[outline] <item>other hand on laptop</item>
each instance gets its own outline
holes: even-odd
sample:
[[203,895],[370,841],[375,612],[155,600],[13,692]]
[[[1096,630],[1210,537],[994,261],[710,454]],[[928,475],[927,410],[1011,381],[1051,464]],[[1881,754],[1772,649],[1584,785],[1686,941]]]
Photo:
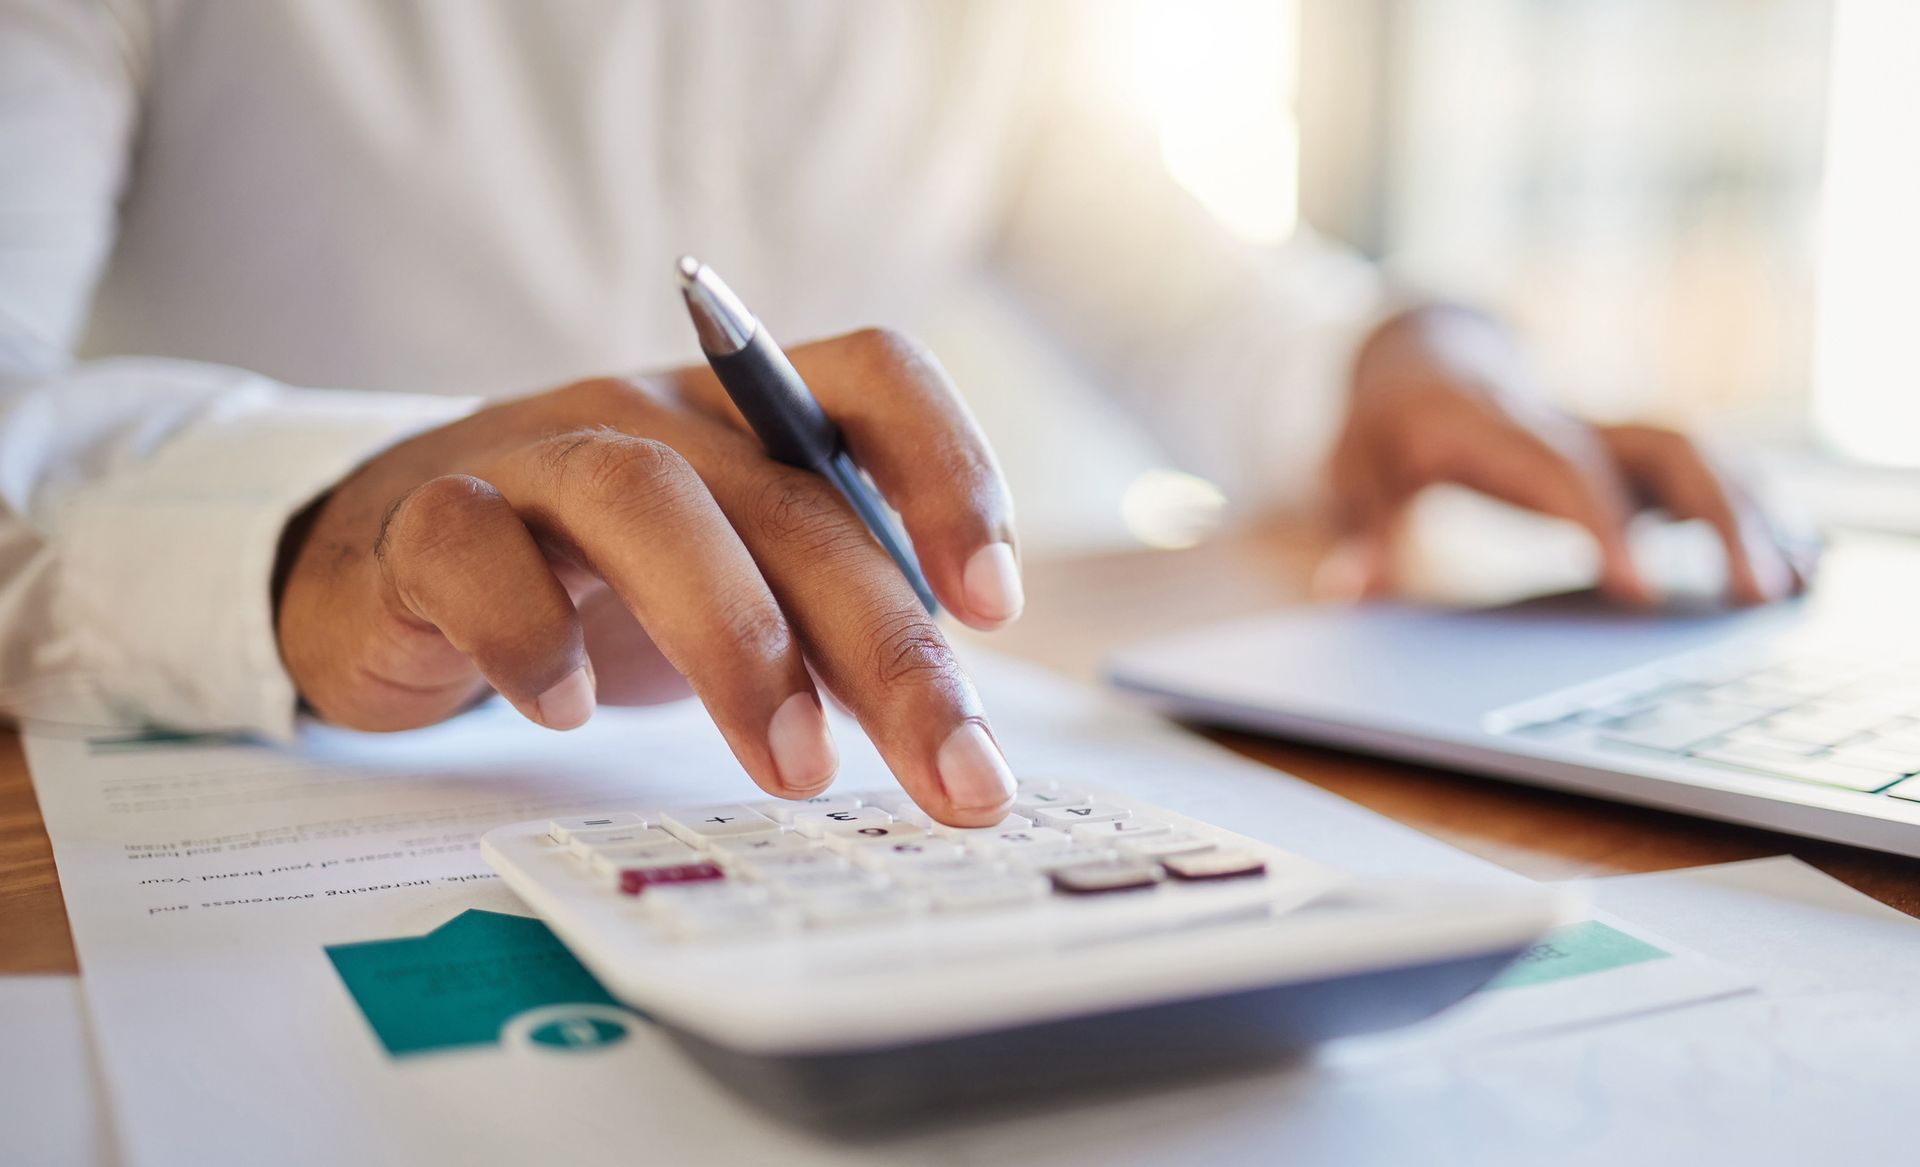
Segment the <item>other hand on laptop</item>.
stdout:
[[1639,510],[1658,507],[1677,519],[1702,519],[1713,527],[1726,550],[1728,599],[1739,604],[1761,604],[1803,592],[1817,556],[1810,542],[1785,538],[1740,481],[1682,433],[1650,426],[1588,424],[1547,402],[1513,339],[1495,322],[1460,307],[1434,306],[1401,313],[1374,331],[1355,362],[1347,415],[1328,467],[1334,517],[1342,537],[1315,580],[1322,594],[1343,598],[1377,597],[1395,591],[1394,542],[1409,503],[1425,488],[1444,483],[1463,485],[1509,503],[1572,521],[1589,531],[1600,549],[1600,588],[1622,604],[1649,604],[1656,596],[1628,550],[1627,521]]

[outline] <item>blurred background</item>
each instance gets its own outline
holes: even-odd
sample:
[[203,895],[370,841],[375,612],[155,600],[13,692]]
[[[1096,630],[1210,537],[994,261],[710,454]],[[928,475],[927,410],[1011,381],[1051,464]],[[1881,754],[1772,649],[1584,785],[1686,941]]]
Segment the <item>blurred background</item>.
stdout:
[[[1407,286],[1501,311],[1527,337],[1556,396],[1598,420],[1653,419],[1751,443],[1821,518],[1892,529],[1920,528],[1920,494],[1906,469],[1920,465],[1920,348],[1912,342],[1920,252],[1920,4],[1905,0],[1130,0],[1101,4],[1099,67],[1111,100],[1152,125],[1165,166],[1236,236],[1263,247],[1312,231],[1350,245]],[[1061,484],[1014,484],[1041,546],[1187,538],[1162,512],[1207,507],[1205,488],[1165,472],[1146,435],[1112,434],[1112,486],[1131,501],[1108,529],[1050,517]],[[945,339],[936,347],[980,362],[978,315],[969,342]]]

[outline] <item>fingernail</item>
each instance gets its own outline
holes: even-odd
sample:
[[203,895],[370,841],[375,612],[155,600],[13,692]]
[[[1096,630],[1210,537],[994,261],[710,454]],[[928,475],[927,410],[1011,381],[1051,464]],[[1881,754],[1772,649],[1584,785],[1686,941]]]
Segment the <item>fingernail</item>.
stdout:
[[999,809],[1012,798],[1014,780],[1001,752],[983,726],[970,720],[957,727],[941,746],[936,761],[938,773],[949,802],[960,812]]
[[1004,542],[995,542],[982,547],[971,556],[963,570],[963,589],[970,612],[979,617],[996,622],[1008,621],[1019,615],[1024,605],[1024,593],[1017,562],[1011,545]]
[[540,722],[547,727],[556,730],[570,730],[585,724],[591,717],[596,704],[594,684],[588,668],[582,666],[541,695],[535,703]]
[[821,707],[811,693],[794,693],[782,703],[770,721],[768,735],[770,748],[781,783],[792,790],[813,790],[831,779],[837,768],[837,751]]

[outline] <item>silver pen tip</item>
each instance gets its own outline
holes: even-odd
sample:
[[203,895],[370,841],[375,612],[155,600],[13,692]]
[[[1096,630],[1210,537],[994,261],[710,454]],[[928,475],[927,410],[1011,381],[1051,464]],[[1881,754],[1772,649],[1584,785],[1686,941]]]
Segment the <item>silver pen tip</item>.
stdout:
[[710,356],[725,356],[739,351],[748,345],[759,328],[759,323],[712,269],[690,256],[683,256],[678,262],[678,272],[683,296],[693,320],[701,347]]

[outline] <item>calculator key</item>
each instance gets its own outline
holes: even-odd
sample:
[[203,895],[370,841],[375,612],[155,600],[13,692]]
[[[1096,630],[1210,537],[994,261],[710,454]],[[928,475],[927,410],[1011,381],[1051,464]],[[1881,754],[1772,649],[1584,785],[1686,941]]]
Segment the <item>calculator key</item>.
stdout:
[[949,859],[965,859],[967,852],[959,843],[923,835],[916,837],[895,838],[849,849],[846,853],[855,863],[874,869],[885,870]]
[[787,898],[802,899],[821,894],[872,890],[883,886],[885,881],[874,874],[850,869],[786,869],[767,873],[763,878],[765,883],[774,893]]
[[1246,852],[1216,849],[1199,852],[1162,856],[1160,862],[1175,879],[1185,881],[1200,881],[1261,875],[1266,869],[1265,861]]
[[1021,789],[1017,791],[1013,809],[1018,813],[1031,816],[1040,811],[1066,806],[1083,804],[1090,801],[1089,796],[1079,791],[1055,785],[1052,789]]
[[808,898],[800,907],[809,926],[825,928],[885,922],[911,917],[919,906],[919,899],[890,889],[865,889],[818,895]]
[[822,838],[830,828],[845,826],[876,825],[892,822],[893,818],[887,812],[874,807],[802,812],[794,817],[793,826],[799,833],[812,838]]
[[772,893],[765,887],[728,880],[713,880],[674,884],[662,884],[651,887],[641,903],[648,913],[657,918],[688,913],[709,908],[768,905],[773,902]]
[[643,826],[577,830],[569,832],[568,846],[574,853],[583,857],[589,857],[594,851],[631,844],[656,842],[672,839],[667,833],[656,828]]
[[964,881],[1002,873],[1002,865],[996,862],[968,857],[962,858],[930,859],[922,862],[894,862],[880,868],[895,883],[906,886],[925,887],[952,880]]
[[1053,870],[1050,875],[1053,886],[1060,892],[1073,895],[1086,895],[1147,889],[1156,885],[1164,878],[1160,866],[1141,860],[1114,860],[1104,862],[1086,863]]
[[813,850],[816,846],[813,842],[796,833],[783,831],[778,833],[719,837],[712,840],[708,846],[717,856],[736,856],[762,855],[768,853]]
[[1114,843],[1123,854],[1138,858],[1156,858],[1162,856],[1208,850],[1216,846],[1212,840],[1189,834],[1187,833],[1155,834],[1148,837],[1115,838]]
[[692,862],[648,865],[621,869],[618,879],[618,888],[623,894],[638,895],[653,887],[703,882],[724,879],[725,875],[721,867],[709,862]]
[[549,837],[561,844],[569,844],[574,832],[615,828],[640,828],[648,825],[645,817],[633,812],[617,812],[605,814],[552,820],[549,825]]
[[845,870],[849,865],[846,859],[817,845],[803,850],[783,851],[746,855],[724,855],[717,857],[747,875],[760,879],[770,878],[774,873],[808,870]]
[[1172,834],[1172,828],[1166,824],[1140,819],[1120,819],[1100,822],[1084,823],[1073,826],[1069,832],[1076,841],[1116,845],[1137,838]]
[[835,825],[827,828],[821,839],[828,847],[849,853],[861,848],[899,842],[931,838],[923,828],[911,824],[896,821],[885,823],[868,823]]
[[856,796],[844,794],[824,794],[805,799],[793,800],[769,800],[753,804],[751,808],[779,823],[791,824],[796,815],[811,811],[844,810],[857,808],[863,804],[863,800]]
[[1071,836],[1066,832],[1049,828],[1032,827],[1006,831],[1001,831],[969,837],[964,840],[969,848],[982,854],[1003,855],[1012,850],[1066,845],[1072,842]]
[[1087,803],[1080,805],[1060,807],[1035,811],[1034,819],[1038,825],[1068,830],[1075,825],[1122,820],[1132,818],[1132,812],[1129,808],[1107,804]]
[[934,910],[945,912],[963,912],[1030,903],[1044,896],[1049,888],[1048,880],[1036,876],[1007,874],[978,876],[973,878],[944,881],[929,885],[928,894]]
[[1104,862],[1116,859],[1116,853],[1110,849],[1068,842],[1070,843],[1022,849],[1001,853],[995,857],[1003,859],[1012,868],[1045,873],[1075,865]]
[[897,820],[909,822],[924,827],[933,826],[933,820],[904,792],[896,789],[888,792],[863,792],[858,795],[862,805],[877,807],[888,812]]
[[597,849],[591,853],[590,869],[599,875],[611,877],[624,868],[696,861],[697,852],[685,844],[669,837],[664,837],[660,842]]
[[674,810],[661,813],[660,823],[667,830],[691,845],[700,846],[713,839],[747,835],[777,833],[780,829],[778,824],[748,807],[734,804]]
[[970,838],[987,837],[1004,831],[1028,828],[1034,825],[1031,819],[1023,815],[1009,813],[999,822],[989,826],[973,828],[956,827],[945,824],[933,823],[929,829],[935,834],[950,838],[964,840]]

